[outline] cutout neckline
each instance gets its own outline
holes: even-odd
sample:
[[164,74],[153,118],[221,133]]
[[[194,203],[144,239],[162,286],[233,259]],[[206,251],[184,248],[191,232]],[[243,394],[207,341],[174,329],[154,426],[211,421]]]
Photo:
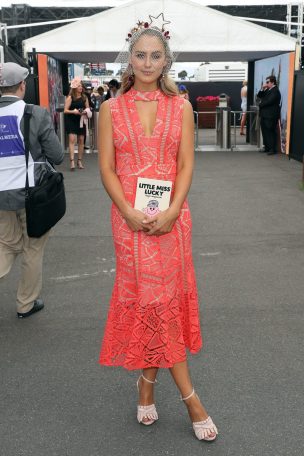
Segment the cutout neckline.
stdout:
[[[155,131],[160,113],[160,104],[162,97],[162,92],[158,89],[154,91],[143,91],[145,92],[134,90],[136,89],[131,88],[129,92],[134,105],[134,108],[136,116],[142,132],[143,137],[149,139],[155,137]],[[152,101],[156,101],[157,105],[156,114],[151,135],[146,135],[143,124],[140,118],[136,101],[141,101],[145,102]]]
[[135,89],[132,87],[129,92],[134,101],[158,101],[162,96],[162,92],[158,89],[151,91],[139,91]]

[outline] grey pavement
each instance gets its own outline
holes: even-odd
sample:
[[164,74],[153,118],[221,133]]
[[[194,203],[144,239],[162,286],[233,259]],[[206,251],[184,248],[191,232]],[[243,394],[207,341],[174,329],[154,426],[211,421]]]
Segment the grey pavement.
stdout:
[[191,370],[196,390],[219,428],[220,435],[216,443],[208,444],[195,439],[183,404],[168,372],[162,369],[156,389],[156,399],[160,417],[159,422],[150,427],[139,426],[136,420],[136,381],[138,373],[118,368],[101,367],[97,362],[115,271],[115,265],[109,217],[110,201],[100,184],[96,154],[86,156],[84,171],[68,172],[68,158],[61,167],[65,172],[68,208],[66,216],[56,227],[46,248],[43,293],[46,305],[43,311],[25,320],[15,318],[15,297],[19,268],[18,261],[7,279],[1,283],[0,332],[1,369],[0,388],[0,454],[4,456],[137,456],[167,455],[256,456],[302,456],[304,447],[303,424],[303,340],[304,192],[300,188],[302,165],[283,156],[267,156],[254,151],[236,152],[197,153],[194,179],[189,198],[193,217],[193,252],[200,298],[204,348],[199,354],[190,357]]

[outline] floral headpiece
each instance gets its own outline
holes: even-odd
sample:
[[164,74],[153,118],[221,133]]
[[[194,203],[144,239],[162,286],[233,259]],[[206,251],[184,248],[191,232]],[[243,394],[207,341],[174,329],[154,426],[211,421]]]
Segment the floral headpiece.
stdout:
[[165,14],[161,13],[159,15],[155,17],[151,15],[149,15],[150,22],[144,21],[138,21],[136,25],[129,32],[126,38],[127,42],[131,41],[133,35],[144,29],[156,29],[160,30],[162,34],[165,39],[170,39],[169,31],[165,30],[165,25],[169,24],[172,22],[164,20],[164,15]]
[[75,77],[71,82],[70,86],[72,89],[76,89],[81,83],[81,78],[79,77]]

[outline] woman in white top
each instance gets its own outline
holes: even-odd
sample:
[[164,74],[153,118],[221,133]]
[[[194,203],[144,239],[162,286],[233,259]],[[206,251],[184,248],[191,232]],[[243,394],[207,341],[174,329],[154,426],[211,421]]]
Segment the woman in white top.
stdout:
[[241,91],[241,107],[242,111],[241,124],[240,135],[245,135],[244,130],[246,124],[246,120],[247,102],[247,81],[245,80],[244,79],[243,84]]

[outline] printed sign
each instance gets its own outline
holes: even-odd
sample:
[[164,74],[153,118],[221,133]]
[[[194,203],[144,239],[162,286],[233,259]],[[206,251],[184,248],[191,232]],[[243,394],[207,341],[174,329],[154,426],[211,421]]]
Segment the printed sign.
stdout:
[[[25,155],[25,151],[23,137],[20,127],[21,120],[23,116],[25,104],[23,100],[20,100],[16,102],[0,108],[0,191],[5,191],[23,188],[25,187],[26,172]],[[29,173],[29,185],[34,187],[34,163],[31,154],[29,154],[28,175]]]
[[25,155],[25,153],[22,139],[20,136],[18,126],[18,116],[2,116],[0,119],[0,159],[4,157],[9,157],[14,156]]

